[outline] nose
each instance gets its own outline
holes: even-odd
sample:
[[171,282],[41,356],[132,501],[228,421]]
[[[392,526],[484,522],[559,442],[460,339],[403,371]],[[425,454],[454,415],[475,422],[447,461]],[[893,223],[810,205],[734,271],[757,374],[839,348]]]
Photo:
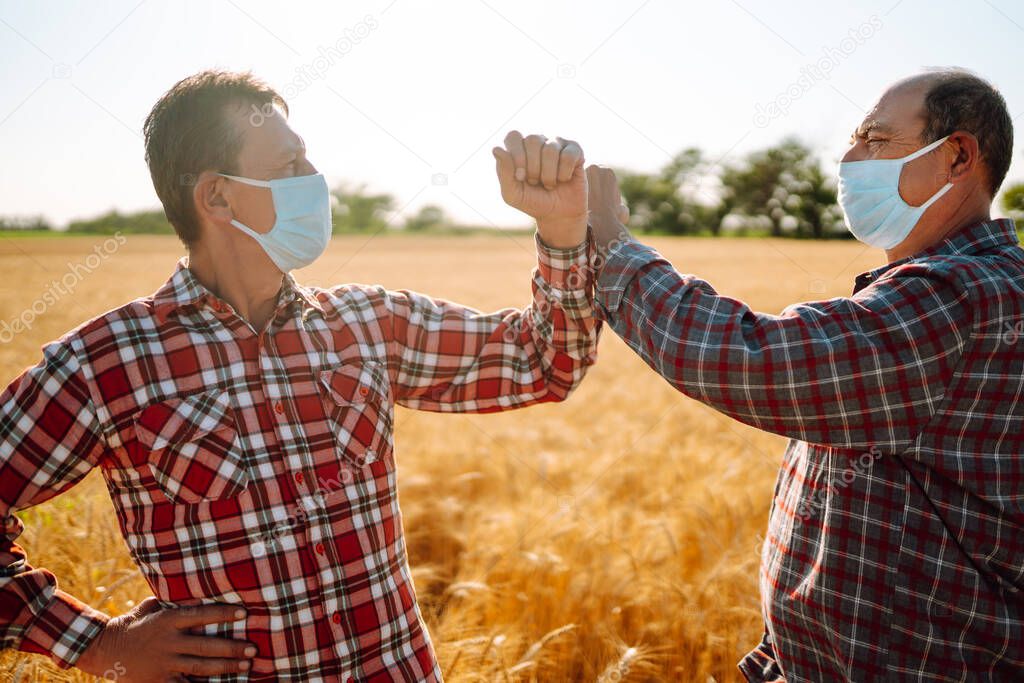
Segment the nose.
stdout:
[[867,144],[857,139],[853,144],[851,144],[842,158],[840,162],[846,162],[864,160],[867,156]]

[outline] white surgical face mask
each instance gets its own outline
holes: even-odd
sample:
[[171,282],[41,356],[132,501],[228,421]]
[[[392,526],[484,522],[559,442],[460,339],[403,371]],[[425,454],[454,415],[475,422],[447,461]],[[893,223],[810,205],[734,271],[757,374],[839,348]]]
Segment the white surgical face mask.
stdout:
[[840,162],[838,172],[838,201],[844,213],[847,229],[861,242],[881,249],[890,249],[901,243],[910,233],[926,210],[952,187],[953,183],[948,183],[921,205],[916,207],[907,204],[899,194],[899,182],[902,170],[905,164],[939,147],[948,137],[948,135],[902,158]]
[[233,218],[231,224],[254,238],[280,270],[285,273],[311,264],[323,253],[331,236],[332,228],[330,197],[324,176],[320,174],[283,178],[266,181],[219,173],[224,177],[258,187],[265,187],[271,190],[276,219],[270,231],[266,233],[257,232]]

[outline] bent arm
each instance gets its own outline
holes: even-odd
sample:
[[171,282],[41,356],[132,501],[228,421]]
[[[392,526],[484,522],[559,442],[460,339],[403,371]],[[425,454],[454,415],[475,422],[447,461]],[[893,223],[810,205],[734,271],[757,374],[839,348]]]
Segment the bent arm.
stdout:
[[71,667],[110,618],[59,589],[56,577],[46,569],[29,566],[24,550],[15,542],[24,528],[13,512],[45,501],[77,483],[97,462],[105,447],[95,411],[74,352],[63,341],[46,345],[42,362],[19,376],[0,395],[0,517],[5,525],[0,540],[0,647],[13,647],[24,651],[50,655],[60,667]]
[[597,280],[597,313],[655,370],[680,391],[746,424],[799,440],[838,447],[905,449],[923,428],[940,403],[969,336],[970,314],[966,292],[922,264],[904,264],[852,297],[797,304],[776,315],[755,312],[739,300],[718,294],[708,283],[692,275],[680,274],[653,249],[629,240],[611,253]]
[[391,317],[391,353],[397,402],[410,408],[447,412],[488,412],[565,399],[581,381],[588,367],[594,363],[601,324],[593,317],[592,280],[588,273],[589,241],[568,249],[549,248],[537,235],[538,264],[532,276],[533,303],[522,309],[510,308],[488,313],[409,291],[387,292]]

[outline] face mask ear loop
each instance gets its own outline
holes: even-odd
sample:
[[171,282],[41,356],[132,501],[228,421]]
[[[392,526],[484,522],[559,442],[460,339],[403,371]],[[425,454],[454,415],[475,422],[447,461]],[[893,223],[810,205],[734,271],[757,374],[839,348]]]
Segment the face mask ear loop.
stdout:
[[[270,188],[272,184],[268,181],[253,179],[218,172],[218,175],[253,186]],[[233,218],[231,221],[232,225],[257,240],[259,240],[261,235],[247,226]]]
[[[941,144],[950,138],[946,135],[929,144],[927,144],[915,152],[912,152],[900,160],[905,165],[920,157],[923,157],[937,148]],[[945,186],[940,189],[926,202],[918,207],[912,207],[918,209],[923,214],[931,206],[937,202],[939,198],[946,194],[953,185],[951,182],[946,182]],[[906,204],[905,199],[902,203]],[[904,198],[900,197],[901,201]]]
[[258,233],[236,219],[231,219],[231,224],[235,227],[258,241],[262,235]]
[[271,186],[270,181],[266,181],[231,175],[223,173],[218,173],[218,175],[246,184],[259,187],[270,188]]
[[[907,163],[928,153],[939,147],[943,143],[951,136],[947,135],[942,138],[937,140],[921,149],[904,158],[904,163]],[[953,187],[953,183],[947,181],[946,185],[939,190],[923,204],[917,207],[921,215],[935,202]]]
[[947,184],[938,191],[928,200],[918,208],[922,214],[934,203],[953,187],[953,183],[947,181]]
[[902,158],[903,164],[908,163],[934,150],[947,140],[950,136],[948,135]]

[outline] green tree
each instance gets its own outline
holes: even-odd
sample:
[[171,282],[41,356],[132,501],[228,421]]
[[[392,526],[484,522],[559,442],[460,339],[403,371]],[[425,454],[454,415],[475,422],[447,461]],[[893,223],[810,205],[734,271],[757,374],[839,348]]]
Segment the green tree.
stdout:
[[366,185],[350,186],[342,184],[330,192],[336,201],[333,211],[333,233],[376,231],[383,230],[388,224],[386,214],[394,208],[394,197],[389,194],[370,194],[366,192]]
[[46,231],[55,229],[43,216],[31,216],[29,217],[0,217],[0,231]]
[[1007,187],[1002,193],[1001,204],[1005,212],[1015,219],[1019,219],[1024,218],[1024,183],[1016,183]]
[[791,235],[818,238],[840,234],[842,215],[837,203],[835,187],[830,177],[823,172],[819,162],[809,149],[797,140],[789,138],[778,145],[749,154],[740,164],[726,166],[721,175],[722,194],[721,215],[739,217],[744,224],[759,223],[765,224],[773,236]]
[[123,234],[172,234],[173,230],[162,209],[122,213],[116,210],[112,210],[95,218],[71,221],[67,228],[69,232],[78,232],[94,234],[113,234],[119,232]]
[[671,234],[695,234],[706,230],[717,231],[714,197],[702,185],[710,177],[709,168],[700,150],[695,148],[688,148],[678,154],[656,174],[643,174],[626,171],[619,172],[621,192],[630,210],[630,225],[640,231]]
[[451,224],[441,207],[434,205],[425,205],[413,216],[408,218],[405,222],[404,226],[405,230],[413,232],[420,232],[449,228]]

